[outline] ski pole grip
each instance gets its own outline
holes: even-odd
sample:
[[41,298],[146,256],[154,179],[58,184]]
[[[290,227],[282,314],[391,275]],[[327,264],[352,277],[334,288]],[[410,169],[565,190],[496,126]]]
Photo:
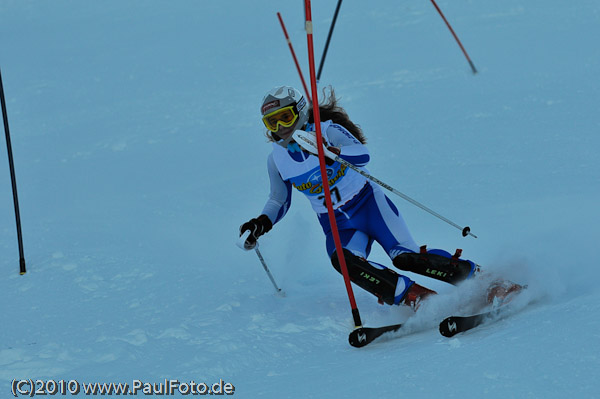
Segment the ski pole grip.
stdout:
[[251,232],[249,231],[251,230],[246,230],[239,238],[236,243],[237,246],[245,251],[248,251],[252,248],[246,248],[245,243]]

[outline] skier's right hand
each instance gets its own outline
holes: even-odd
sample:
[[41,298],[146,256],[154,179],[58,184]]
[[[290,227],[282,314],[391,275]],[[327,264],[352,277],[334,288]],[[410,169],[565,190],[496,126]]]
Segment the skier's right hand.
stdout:
[[240,237],[247,231],[251,231],[249,235],[246,239],[244,243],[244,248],[248,250],[255,248],[257,243],[257,239],[264,234],[271,230],[272,226],[273,226],[271,221],[266,215],[262,214],[256,218],[254,218],[245,223],[240,226]]

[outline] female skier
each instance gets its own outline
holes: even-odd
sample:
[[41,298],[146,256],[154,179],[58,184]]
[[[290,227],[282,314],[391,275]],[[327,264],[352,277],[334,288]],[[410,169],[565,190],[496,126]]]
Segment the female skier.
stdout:
[[[378,185],[373,184],[359,173],[337,162],[328,159],[327,168],[333,207],[349,275],[352,282],[376,296],[381,303],[411,306],[415,311],[421,300],[435,292],[416,283],[407,277],[387,267],[367,260],[374,240],[380,244],[398,269],[416,273],[454,284],[473,276],[478,267],[471,261],[459,259],[459,251],[453,256],[446,251],[436,250],[427,251],[424,246],[420,248],[413,239],[403,218],[395,206]],[[292,188],[299,190],[309,199],[326,236],[326,249],[334,267],[341,272],[325,204],[318,156],[302,149],[292,138],[294,130],[315,131],[311,108],[303,96],[296,88],[281,86],[273,89],[264,96],[261,108],[263,122],[267,129],[267,137],[272,143],[272,151],[268,158],[268,172],[270,180],[270,195],[260,215],[243,224],[240,228],[240,236],[249,231],[249,235],[244,243],[246,249],[253,249],[259,237],[271,230],[273,226],[283,218],[291,203]],[[350,163],[364,169],[370,158],[361,129],[350,120],[344,109],[339,106],[332,89],[326,102],[319,106],[323,141],[329,150]]]

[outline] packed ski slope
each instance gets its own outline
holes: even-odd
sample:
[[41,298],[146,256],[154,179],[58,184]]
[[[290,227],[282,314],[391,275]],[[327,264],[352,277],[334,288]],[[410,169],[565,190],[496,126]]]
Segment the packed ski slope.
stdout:
[[[15,157],[28,273],[20,277],[9,176],[5,153],[0,160],[0,280],[0,396],[9,397],[13,379],[160,384],[164,379],[213,384],[222,380],[235,386],[234,396],[244,398],[526,398],[599,397],[600,293],[597,285],[600,183],[600,99],[599,70],[600,4],[595,1],[438,1],[480,71],[475,77],[431,2],[346,2],[342,6],[319,86],[333,85],[349,115],[364,129],[372,156],[369,170],[377,177],[471,230],[480,238],[462,238],[461,233],[401,199],[394,197],[418,243],[451,251],[458,248],[489,271],[529,285],[511,316],[451,339],[441,337],[435,327],[441,319],[460,310],[475,291],[468,283],[458,291],[415,276],[419,282],[443,292],[411,317],[406,309],[383,307],[364,291],[355,291],[364,324],[374,326],[406,321],[406,329],[357,350],[346,341],[353,325],[343,281],[327,261],[321,229],[306,200],[295,194],[290,214],[261,240],[261,250],[286,297],[277,297],[255,254],[235,248],[239,224],[260,213],[268,192],[266,158],[270,150],[258,114],[263,93],[278,84],[302,87],[275,14],[282,13],[306,77],[308,73],[302,2],[138,1],[25,1],[0,1],[0,58]],[[315,46],[318,61],[337,1],[313,2]],[[373,260],[390,264],[382,251],[374,250]]]

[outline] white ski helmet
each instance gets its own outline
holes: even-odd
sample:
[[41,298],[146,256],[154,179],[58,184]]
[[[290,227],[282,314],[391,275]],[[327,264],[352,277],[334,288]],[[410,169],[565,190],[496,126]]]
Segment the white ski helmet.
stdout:
[[[263,116],[268,115],[282,108],[291,107],[297,118],[294,122],[299,130],[308,122],[308,104],[301,92],[292,87],[286,86],[279,86],[270,90],[264,97],[261,106],[261,113]],[[277,139],[277,131],[272,131],[274,130],[270,127],[264,117],[263,121],[267,127]],[[291,135],[287,138],[280,138],[285,140],[285,147],[291,140]],[[278,124],[275,124],[275,128],[278,129]]]

